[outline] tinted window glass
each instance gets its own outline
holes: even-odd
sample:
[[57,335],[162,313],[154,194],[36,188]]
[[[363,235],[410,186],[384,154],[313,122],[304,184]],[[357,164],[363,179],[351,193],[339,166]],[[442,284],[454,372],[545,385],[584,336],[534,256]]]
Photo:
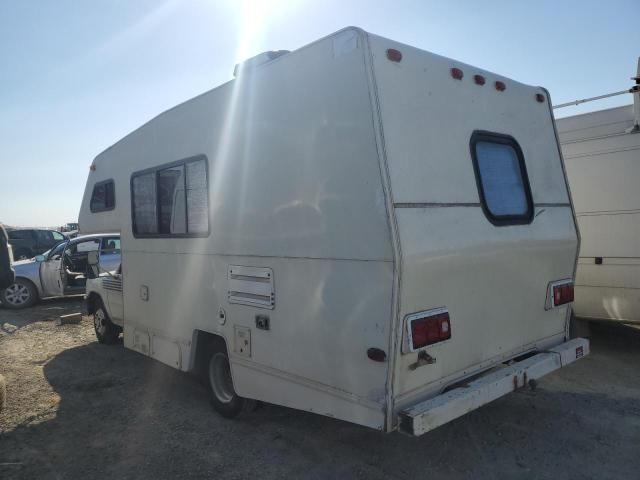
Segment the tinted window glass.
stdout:
[[115,207],[115,192],[113,179],[97,183],[96,184],[93,190],[90,205],[90,210],[93,212],[97,212],[111,210]]
[[53,236],[51,232],[50,231],[40,230],[36,230],[36,233],[37,241],[42,244],[49,244],[53,243]]
[[101,254],[120,254],[120,238],[105,238],[102,242],[102,249]]
[[147,173],[149,174],[138,175],[132,178],[132,197],[134,228],[134,232],[143,234],[158,233],[156,206],[155,179],[155,173]]
[[21,240],[27,239],[31,239],[31,230],[13,230],[8,232],[8,235],[10,239]]
[[472,144],[476,173],[483,207],[490,220],[499,224],[517,224],[530,222],[533,211],[528,181],[521,152],[515,140],[502,136],[487,134],[479,135]]
[[207,176],[206,165],[204,160],[191,162],[186,165],[187,179],[187,201],[188,223],[188,231],[191,233],[206,233],[208,230],[208,207]]
[[177,166],[158,171],[157,176],[157,190],[159,218],[158,232],[163,234],[176,233],[186,233],[185,187],[184,178],[184,165]]
[[54,247],[50,254],[49,255],[49,259],[51,259],[60,255],[61,255],[63,250],[66,245],[66,243],[65,242],[61,242],[61,243]]
[[208,214],[208,185],[206,159],[202,157],[195,160],[187,160],[175,163],[169,167],[159,168],[154,171],[132,175],[132,186],[133,230],[136,235],[166,236],[175,235],[179,236],[207,234],[209,229]]

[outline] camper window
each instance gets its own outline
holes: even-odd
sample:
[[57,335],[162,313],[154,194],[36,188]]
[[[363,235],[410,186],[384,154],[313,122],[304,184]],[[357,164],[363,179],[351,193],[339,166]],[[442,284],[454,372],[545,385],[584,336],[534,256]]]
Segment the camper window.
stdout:
[[207,174],[206,157],[199,156],[133,174],[131,183],[132,195],[132,209],[133,231],[135,236],[157,237],[176,236],[200,236],[208,234],[208,211]]
[[105,181],[97,182],[94,186],[90,203],[90,211],[93,213],[111,210],[115,208],[115,195],[114,180],[107,180]]
[[523,156],[520,147],[512,137],[498,134],[483,132],[477,132],[472,136],[471,145],[471,150],[479,193],[483,209],[488,219],[495,225],[509,225],[530,223],[533,215],[533,208],[529,184]]

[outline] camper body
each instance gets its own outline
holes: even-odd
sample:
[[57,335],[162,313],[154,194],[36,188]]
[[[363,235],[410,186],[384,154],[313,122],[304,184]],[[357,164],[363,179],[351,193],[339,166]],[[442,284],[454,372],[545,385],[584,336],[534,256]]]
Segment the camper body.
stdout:
[[608,320],[640,324],[640,134],[634,126],[634,105],[630,105],[557,119],[557,126],[577,215],[582,241],[576,278],[574,312],[577,317],[594,320]]
[[[417,436],[588,353],[588,343],[581,339],[567,341],[569,292],[576,262],[578,237],[547,92],[350,27],[303,48],[250,68],[239,68],[238,78],[161,114],[99,155],[91,167],[80,216],[81,232],[120,229],[122,241],[122,285],[125,346],[186,372],[198,368],[214,344],[227,351],[234,390],[241,396],[331,416],[386,431],[400,428]],[[106,210],[100,200],[92,213],[92,197],[109,183],[114,195]],[[467,388],[454,388],[467,379]]]

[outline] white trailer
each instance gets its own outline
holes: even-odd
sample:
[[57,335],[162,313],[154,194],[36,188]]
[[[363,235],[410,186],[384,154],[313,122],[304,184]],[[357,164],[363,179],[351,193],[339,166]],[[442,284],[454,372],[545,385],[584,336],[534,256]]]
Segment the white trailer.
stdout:
[[[637,83],[629,90],[618,93],[634,95],[634,105],[630,105],[562,118],[556,121],[582,239],[576,278],[574,312],[578,318],[590,320],[607,320],[625,323],[640,323],[640,79],[640,60],[637,76],[632,79]],[[582,103],[589,99],[566,104]]]
[[121,231],[124,345],[183,371],[208,371],[214,406],[231,417],[256,399],[338,418],[385,431],[398,429],[417,436],[588,354],[590,344],[584,339],[568,340],[568,320],[578,246],[577,230],[547,91],[350,27],[295,51],[266,53],[236,67],[237,78],[159,115],[99,155],[91,166],[79,219],[81,232]]

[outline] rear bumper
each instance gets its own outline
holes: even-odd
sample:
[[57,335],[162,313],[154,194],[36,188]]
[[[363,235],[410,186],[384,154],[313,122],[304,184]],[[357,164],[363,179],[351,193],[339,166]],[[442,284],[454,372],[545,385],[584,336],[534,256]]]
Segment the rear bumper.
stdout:
[[540,378],[571,363],[580,358],[589,354],[589,340],[582,338],[576,338],[497,371],[493,371],[470,382],[463,387],[459,387],[408,408],[399,413],[400,431],[416,436],[421,435],[484,405],[528,384],[530,380]]

